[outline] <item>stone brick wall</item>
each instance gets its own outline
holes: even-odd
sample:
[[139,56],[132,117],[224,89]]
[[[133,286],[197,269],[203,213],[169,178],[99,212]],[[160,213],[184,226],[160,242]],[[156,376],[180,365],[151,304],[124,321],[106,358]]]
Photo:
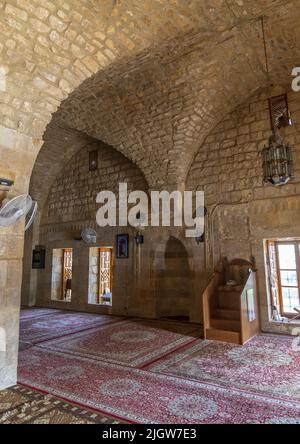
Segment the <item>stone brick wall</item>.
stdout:
[[[191,166],[187,181],[187,189],[205,190],[205,204],[208,209],[207,224],[208,262],[211,267],[216,264],[221,256],[226,256],[230,259],[237,257],[249,259],[254,256],[257,264],[262,326],[265,331],[292,331],[287,325],[275,325],[269,322],[270,302],[266,289],[266,282],[264,252],[264,239],[295,237],[300,237],[299,225],[300,221],[300,96],[296,93],[288,93],[289,108],[292,114],[293,126],[280,129],[281,134],[293,148],[294,172],[295,178],[285,186],[277,187],[261,182],[263,177],[261,151],[268,140],[270,133],[270,124],[267,97],[266,92],[252,97],[250,101],[238,108],[223,119],[210,134],[200,148]],[[274,95],[282,91],[275,90]]]
[[[271,133],[267,94],[263,92],[259,95],[255,95],[249,102],[239,107],[223,119],[208,136],[198,151],[191,166],[187,182],[187,188],[204,189],[206,202],[209,206],[216,203],[238,203],[247,202],[252,199],[271,198],[299,193],[300,187],[299,179],[300,165],[300,153],[299,149],[300,141],[300,98],[298,93],[292,93],[288,94],[289,107],[292,114],[293,126],[281,129],[281,134],[284,138],[293,148],[293,154],[295,169],[295,180],[285,187],[278,188],[264,185],[262,181],[262,164],[261,151],[266,144]],[[286,90],[274,89],[274,96]]]
[[118,195],[118,191],[119,183],[123,182],[128,183],[128,190],[142,190],[147,191],[148,187],[143,175],[138,168],[134,165],[121,154],[112,148],[100,142],[92,147],[92,149],[98,148],[98,171],[89,171],[89,154],[90,146],[84,148],[67,163],[55,179],[49,194],[47,203],[44,209],[43,215],[41,223],[44,224],[91,220],[95,223],[95,217],[98,206],[96,202],[96,197],[99,192],[103,190],[108,190],[112,191]]

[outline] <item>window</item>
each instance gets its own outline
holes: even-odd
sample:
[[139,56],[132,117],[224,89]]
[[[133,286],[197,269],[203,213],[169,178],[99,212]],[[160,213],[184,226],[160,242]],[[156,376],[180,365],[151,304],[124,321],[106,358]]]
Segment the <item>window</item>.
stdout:
[[294,308],[300,306],[300,240],[285,241],[281,241],[268,241],[268,260],[271,292],[273,300],[273,305],[279,307],[282,315],[290,316],[291,314],[295,314]]
[[113,249],[109,247],[102,248],[96,247],[91,247],[89,255],[89,291],[88,300],[90,304],[95,304],[112,306],[112,265]]
[[63,268],[62,285],[62,290],[61,299],[69,302],[71,301],[72,287],[72,266],[73,254],[72,249],[68,248],[64,249],[63,250],[63,265],[62,270]]
[[57,300],[69,302],[71,301],[72,287],[72,274],[73,256],[73,252],[71,248],[66,248],[62,249],[53,249],[52,270],[51,300]]
[[100,304],[105,305],[112,305],[112,248],[100,248],[99,251],[99,292],[98,296]]

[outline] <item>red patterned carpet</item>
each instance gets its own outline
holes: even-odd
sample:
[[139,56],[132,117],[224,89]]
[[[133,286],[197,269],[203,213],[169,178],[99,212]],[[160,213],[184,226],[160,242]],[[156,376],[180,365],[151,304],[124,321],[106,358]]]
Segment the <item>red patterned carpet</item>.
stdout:
[[293,399],[300,400],[300,352],[293,349],[293,338],[287,336],[269,335],[259,335],[243,346],[239,346],[215,341],[198,341],[191,346],[183,348],[177,354],[173,354],[147,367],[148,370],[201,381],[211,382],[237,388],[246,389],[260,393],[282,396],[286,396]]
[[300,422],[300,403],[291,402],[258,395],[252,393],[199,382],[186,380],[136,369],[50,351],[36,347],[22,352],[20,362],[20,382],[49,392],[59,396],[134,422],[151,423],[185,424],[202,423],[251,423]]
[[[115,322],[116,318],[106,317],[115,323],[107,324],[107,318],[99,315],[61,313],[31,319],[33,340],[41,340],[39,344],[19,352],[19,382],[23,384],[96,410],[101,414],[112,415],[124,421],[146,423],[229,423],[257,423],[261,424],[274,423],[300,424],[300,365],[299,352],[292,351],[292,338],[269,335],[258,336],[243,347],[214,341],[199,340],[200,326],[172,321],[150,321],[134,319]],[[30,323],[28,319],[20,323],[28,323],[26,334],[30,336]],[[46,331],[42,336],[40,323],[45,321]],[[55,331],[58,338],[46,341]],[[96,327],[85,329],[95,322],[99,322]],[[75,326],[70,323],[71,319],[75,321]],[[87,323],[78,321],[85,318]],[[84,331],[76,331],[80,326]]]
[[80,331],[95,327],[120,321],[122,318],[115,317],[111,316],[82,313],[65,312],[59,311],[57,314],[50,311],[49,315],[43,314],[42,316],[32,317],[28,319],[21,319],[20,324],[20,338],[22,342],[35,344],[54,338],[56,338]]
[[[188,343],[196,339],[192,337],[160,328],[173,324],[165,322],[163,323],[139,322],[132,320],[130,321],[125,321],[112,325],[107,325],[100,328],[96,328],[44,343],[42,347],[50,350],[66,352],[70,354],[85,357],[89,357],[98,360],[122,364],[131,367],[140,367]],[[191,327],[191,333],[194,333],[195,327]]]

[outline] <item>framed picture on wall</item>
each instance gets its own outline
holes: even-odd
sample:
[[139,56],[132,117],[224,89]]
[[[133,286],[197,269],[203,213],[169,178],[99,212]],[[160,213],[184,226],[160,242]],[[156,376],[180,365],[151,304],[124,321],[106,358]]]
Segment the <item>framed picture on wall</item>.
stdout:
[[116,257],[119,258],[128,258],[129,256],[129,235],[127,234],[121,234],[116,236]]
[[32,254],[32,269],[44,269],[45,267],[45,261],[46,251],[44,247],[42,247],[36,246]]

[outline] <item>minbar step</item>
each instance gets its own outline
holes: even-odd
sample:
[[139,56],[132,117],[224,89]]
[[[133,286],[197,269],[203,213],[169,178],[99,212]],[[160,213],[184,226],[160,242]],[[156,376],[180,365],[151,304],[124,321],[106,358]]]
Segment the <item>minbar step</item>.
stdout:
[[222,330],[214,328],[207,328],[205,334],[205,338],[209,340],[213,340],[232,343],[237,344],[241,344],[241,342],[240,333],[238,332],[226,330]]

